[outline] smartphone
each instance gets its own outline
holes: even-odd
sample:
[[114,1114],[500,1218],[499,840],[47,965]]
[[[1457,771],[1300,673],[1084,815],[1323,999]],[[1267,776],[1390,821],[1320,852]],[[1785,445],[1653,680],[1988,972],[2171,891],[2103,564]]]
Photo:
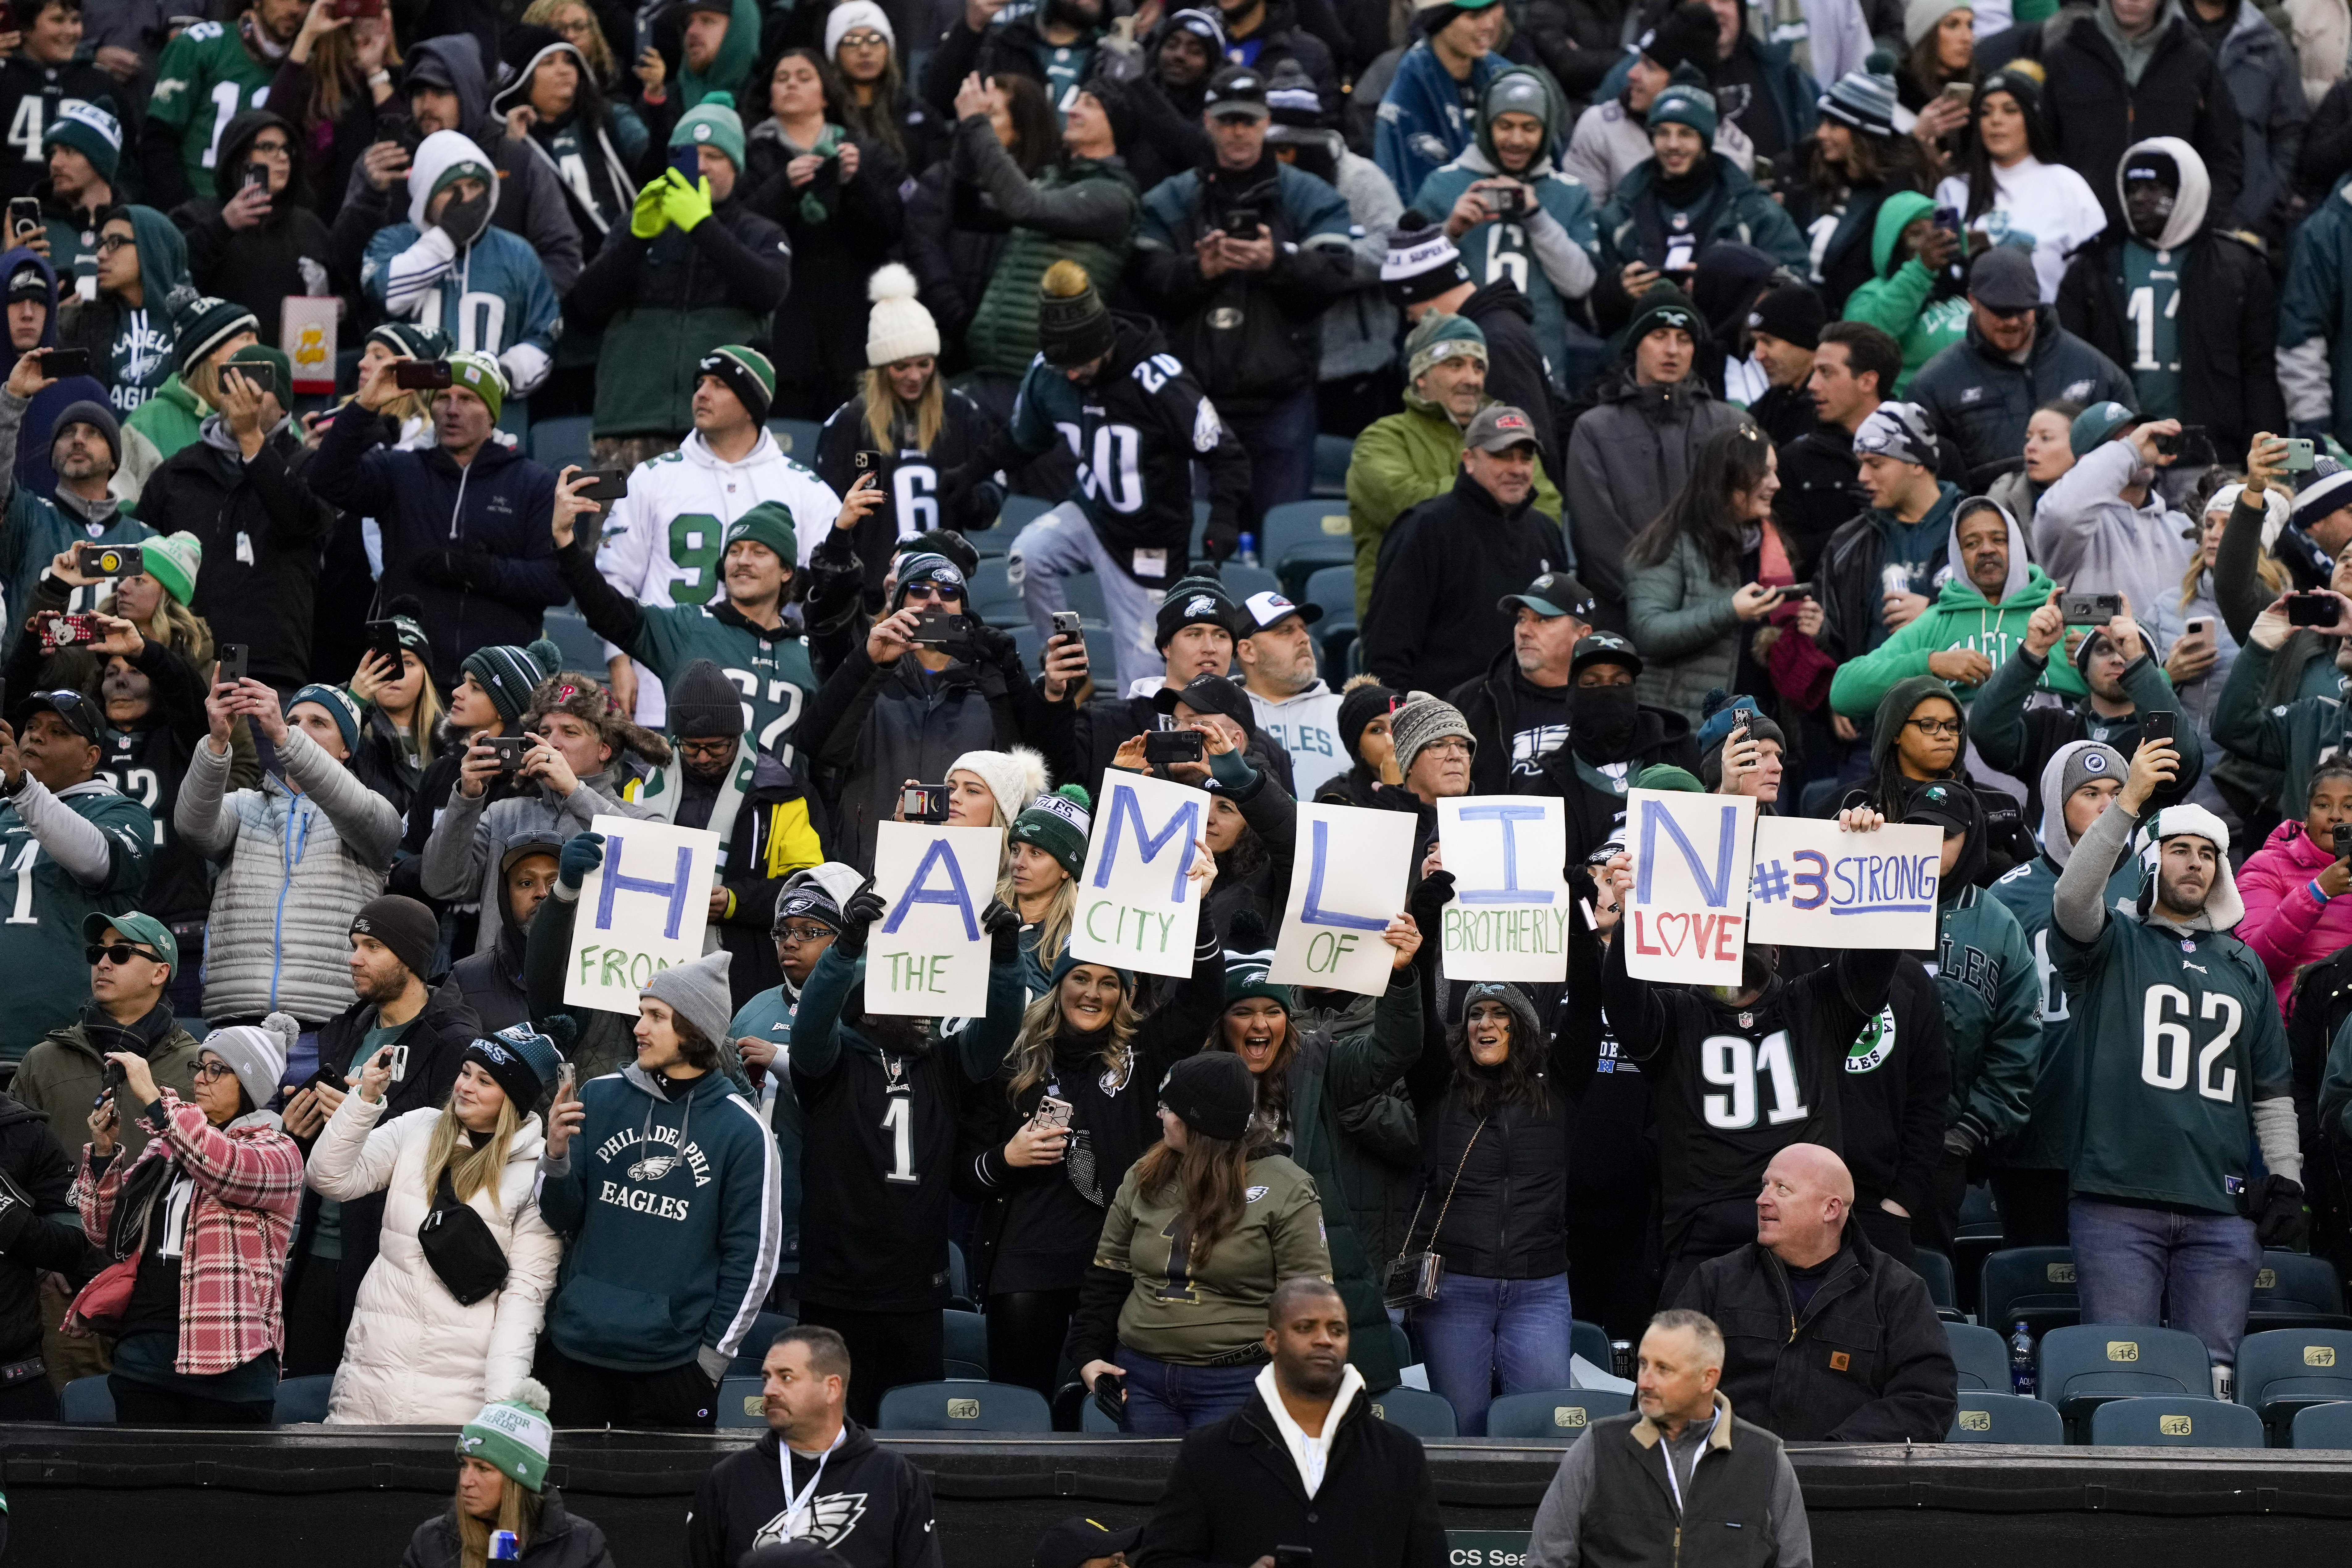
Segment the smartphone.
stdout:
[[560,1061],[557,1073],[555,1092],[558,1099],[571,1092],[576,1080],[576,1069],[574,1063],[568,1060]]
[[1669,240],[1660,270],[1666,273],[1690,272],[1695,267],[1695,240],[1687,235],[1678,235]]
[[2187,451],[2192,450],[2200,444],[2207,441],[2206,426],[2199,425],[2184,425],[2178,433],[2152,436],[2152,444],[2159,455],[2178,457]]
[[1125,1417],[1125,1380],[1122,1375],[1106,1372],[1097,1375],[1093,1387],[1092,1397],[1097,1408],[1114,1422],[1123,1424]]
[[395,366],[395,386],[403,390],[430,391],[450,388],[453,384],[453,374],[447,360],[401,362]]
[[1273,1554],[1276,1568],[1314,1568],[1315,1556],[1312,1547],[1290,1545],[1276,1545]]
[[277,365],[265,361],[237,361],[224,367],[224,373],[234,373],[246,381],[258,392],[276,396],[283,404],[288,390],[278,382]]
[[47,652],[98,641],[101,634],[89,614],[67,612],[40,622],[41,647]]
[[85,349],[51,349],[41,361],[41,370],[49,376],[59,379],[90,374],[91,350]]
[[1261,226],[1258,211],[1250,207],[1236,207],[1227,213],[1223,231],[1228,237],[1244,241],[1254,241],[1261,237]]
[[902,789],[901,816],[904,821],[912,823],[939,824],[946,821],[949,809],[949,786],[941,785],[908,785]]
[[1780,586],[1779,591],[1784,600],[1790,601],[1811,599],[1816,595],[1816,584],[1810,582],[1801,582]]
[[2306,472],[2312,469],[2315,460],[2314,441],[2307,439],[2289,438],[2284,441],[2285,450],[2284,468],[2288,472]]
[[1204,737],[1199,730],[1187,728],[1150,732],[1145,735],[1145,760],[1150,763],[1200,763],[1204,758]]
[[2333,852],[2339,857],[2352,857],[2352,824],[2336,824],[2332,831]]
[[82,542],[75,545],[76,570],[82,576],[116,579],[140,575],[144,571],[142,547],[136,545],[105,545]]
[[862,476],[875,470],[882,463],[883,457],[880,453],[868,449],[860,449],[853,454],[853,466],[855,471]]
[[2323,627],[2336,624],[2339,605],[2332,594],[2321,591],[2290,593],[2286,597],[2289,625],[2299,627]]
[[398,624],[391,619],[367,622],[365,627],[369,650],[380,654],[387,661],[395,679],[405,670]]
[[1073,1103],[1049,1094],[1042,1097],[1033,1119],[1033,1124],[1042,1128],[1052,1130],[1066,1130],[1071,1124],[1074,1110]]
[[248,646],[240,644],[225,644],[218,650],[218,671],[215,684],[231,684],[247,679],[248,664]]
[[499,756],[499,772],[504,774],[517,772],[524,758],[536,743],[536,737],[524,736],[488,736],[480,738]]
[[1081,614],[1075,611],[1052,612],[1051,622],[1054,636],[1073,638],[1083,641],[1083,625]]
[[939,646],[962,638],[967,618],[957,612],[934,610],[919,612],[914,629],[908,640],[915,644]]
[[702,176],[698,148],[692,144],[669,150],[667,161],[668,167],[677,170],[690,187],[698,186]]
[[41,232],[45,226],[38,198],[23,197],[9,199],[9,232],[12,239]]
[[589,476],[590,483],[578,493],[587,499],[601,503],[615,502],[625,497],[627,492],[629,477],[628,471],[620,469],[596,471]]
[[1974,89],[1972,83],[1963,81],[1947,83],[1941,90],[1941,96],[1948,100],[1965,107],[1971,102]]
[[2140,741],[2145,744],[2159,741],[2171,745],[2175,736],[2175,713],[2168,710],[2152,710],[2140,716]]
[[1482,189],[1479,193],[1481,202],[1489,213],[1496,217],[1512,218],[1523,215],[1526,210],[1526,193],[1523,187],[1512,185],[1508,187]]
[[1757,718],[1753,710],[1744,707],[1734,711],[1732,717],[1733,731],[1746,730],[1752,727]]
[[2063,621],[2068,624],[2090,624],[2102,625],[2123,612],[2121,595],[2067,592],[2060,594],[2059,604]]
[[240,183],[244,188],[259,187],[267,193],[269,173],[268,166],[257,161],[246,164],[241,172]]
[[2214,622],[2210,617],[2195,617],[2188,620],[2185,624],[2184,640],[2194,639],[2205,640],[2211,638]]

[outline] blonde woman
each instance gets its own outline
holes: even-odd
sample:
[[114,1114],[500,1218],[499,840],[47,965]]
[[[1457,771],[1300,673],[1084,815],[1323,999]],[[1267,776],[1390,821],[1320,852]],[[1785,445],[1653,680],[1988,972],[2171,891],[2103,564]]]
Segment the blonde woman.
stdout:
[[493,1532],[503,1531],[516,1535],[516,1562],[525,1568],[613,1568],[614,1561],[600,1528],[569,1511],[548,1478],[553,1429],[546,1416],[551,1399],[544,1385],[527,1379],[465,1421],[457,1444],[459,1468],[454,1500],[447,1511],[418,1526],[401,1561],[401,1568],[487,1568]]
[[1091,798],[1080,785],[1066,785],[1052,793],[1039,795],[1015,819],[1009,832],[1005,869],[996,896],[1016,912],[1021,921],[1020,948],[1028,995],[1033,1001],[1048,988],[1048,977],[1066,954],[1075,916],[1077,879],[1083,870],[1091,824]]
[[405,816],[439,747],[437,732],[445,709],[430,677],[433,648],[421,624],[422,605],[412,597],[401,597],[383,606],[383,615],[397,630],[400,649],[397,671],[383,653],[370,646],[346,688],[362,709],[360,746],[354,751],[353,769]]
[[[322,1130],[310,1154],[305,1182],[328,1198],[348,1202],[379,1191],[386,1194],[378,1254],[362,1282],[329,1406],[330,1423],[362,1425],[454,1425],[467,1421],[488,1396],[504,1392],[527,1376],[562,1253],[562,1242],[539,1214],[533,1189],[544,1140],[536,1104],[556,1082],[562,1061],[553,1040],[522,1024],[471,1043],[446,1105],[413,1111],[382,1125],[392,1051],[379,1051]],[[437,1210],[455,1214],[421,1231]]]

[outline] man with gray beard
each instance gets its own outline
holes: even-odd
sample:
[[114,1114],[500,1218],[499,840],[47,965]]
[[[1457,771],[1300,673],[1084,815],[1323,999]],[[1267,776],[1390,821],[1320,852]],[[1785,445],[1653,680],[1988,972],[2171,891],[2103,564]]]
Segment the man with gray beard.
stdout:
[[1235,645],[1235,663],[1250,697],[1257,727],[1274,737],[1290,753],[1297,799],[1311,799],[1323,783],[1347,770],[1351,761],[1339,739],[1339,713],[1340,699],[1318,674],[1315,642],[1307,629],[1323,614],[1318,605],[1297,605],[1276,591],[1253,593],[1244,604],[1245,635]]

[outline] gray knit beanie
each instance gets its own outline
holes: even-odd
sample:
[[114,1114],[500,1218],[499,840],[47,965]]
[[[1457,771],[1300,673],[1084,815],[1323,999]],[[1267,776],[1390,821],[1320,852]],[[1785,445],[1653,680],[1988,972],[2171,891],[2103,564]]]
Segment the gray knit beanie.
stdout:
[[727,1040],[733,1011],[729,977],[731,955],[722,948],[685,964],[660,970],[641,990],[641,997],[651,997],[666,1004],[714,1046]]
[[1426,692],[1414,692],[1391,715],[1391,732],[1399,773],[1409,773],[1420,752],[1442,737],[1457,735],[1475,747],[1475,738],[1461,711],[1453,705]]

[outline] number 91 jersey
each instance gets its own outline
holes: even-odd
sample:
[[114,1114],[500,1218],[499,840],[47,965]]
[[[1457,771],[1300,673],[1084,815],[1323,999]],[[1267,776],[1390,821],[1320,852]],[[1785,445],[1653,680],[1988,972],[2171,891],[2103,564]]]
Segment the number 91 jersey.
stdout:
[[2290,1094],[2290,1061],[2273,987],[2251,950],[2231,934],[2148,926],[2111,908],[2098,936],[2085,945],[2052,923],[2050,956],[2073,1000],[2074,1046],[2084,1058],[2082,1121],[2070,1186],[2075,1194],[2168,1204],[2226,1214],[2238,1212],[2231,1180],[2243,1180],[2254,1139],[2251,1103]]

